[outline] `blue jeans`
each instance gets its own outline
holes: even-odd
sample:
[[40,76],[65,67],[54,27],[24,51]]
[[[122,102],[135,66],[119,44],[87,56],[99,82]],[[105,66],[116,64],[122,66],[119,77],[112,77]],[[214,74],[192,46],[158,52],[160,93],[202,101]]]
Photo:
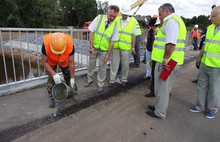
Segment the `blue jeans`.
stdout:
[[198,50],[198,42],[196,38],[194,38],[192,44],[194,48],[194,50]]
[[140,47],[141,39],[141,35],[137,35],[139,36],[136,36],[135,51],[135,54],[133,55],[134,59],[134,63],[136,64],[140,64]]

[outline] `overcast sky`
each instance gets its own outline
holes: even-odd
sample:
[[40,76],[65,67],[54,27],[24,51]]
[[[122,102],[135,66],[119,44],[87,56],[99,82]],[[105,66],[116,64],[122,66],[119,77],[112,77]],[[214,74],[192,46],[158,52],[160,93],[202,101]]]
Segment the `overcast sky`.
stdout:
[[[192,18],[193,16],[206,15],[206,16],[210,15],[211,9],[211,8],[213,4],[220,5],[220,0],[147,0],[140,8],[137,13],[137,14],[142,15],[151,15],[158,14],[158,7],[164,3],[171,3],[174,7],[175,11],[177,14],[186,18]],[[99,0],[103,2],[106,1],[108,1],[109,5],[113,4],[117,5],[121,8],[122,5],[127,4],[131,5],[132,4],[136,2],[138,0]],[[134,9],[133,11],[135,11]]]

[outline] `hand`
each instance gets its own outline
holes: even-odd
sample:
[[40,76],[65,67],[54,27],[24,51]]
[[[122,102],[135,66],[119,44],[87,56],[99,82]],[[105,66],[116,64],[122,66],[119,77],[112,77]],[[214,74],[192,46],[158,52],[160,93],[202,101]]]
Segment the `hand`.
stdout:
[[164,59],[162,63],[163,68],[168,71],[170,70],[170,66],[168,64],[167,66],[168,60],[166,59]]
[[90,45],[89,52],[92,56],[94,52],[94,47],[92,46],[91,47]]
[[135,55],[136,54],[135,49],[136,48],[132,48],[132,54]]
[[198,58],[197,57],[196,62],[195,64],[197,69],[199,69],[200,64],[201,60]]
[[75,84],[75,79],[73,78],[71,78],[70,83],[71,87],[74,88]]
[[54,79],[55,84],[59,84],[62,83],[62,78],[59,74],[55,74],[53,77],[53,81]]
[[111,56],[107,54],[104,60],[105,63],[107,63],[110,57]]

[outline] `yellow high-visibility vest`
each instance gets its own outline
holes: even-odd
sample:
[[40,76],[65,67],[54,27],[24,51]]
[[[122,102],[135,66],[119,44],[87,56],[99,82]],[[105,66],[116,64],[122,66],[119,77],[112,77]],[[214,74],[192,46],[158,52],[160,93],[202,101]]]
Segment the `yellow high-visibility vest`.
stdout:
[[132,16],[126,26],[122,29],[122,28],[121,24],[120,19],[118,16],[116,20],[118,24],[119,38],[118,42],[115,42],[114,44],[114,48],[116,49],[127,50],[131,50],[132,46],[132,37],[134,26],[135,28],[136,21]]
[[137,20],[136,21],[136,36],[142,35],[141,29],[139,24]]
[[215,34],[214,35],[215,27],[217,27],[213,24],[211,25],[207,28],[207,30],[205,44],[203,56],[201,62],[207,66],[216,68],[220,68],[220,31],[219,31]]
[[152,54],[152,60],[154,60],[161,63],[163,62],[163,59],[165,51],[165,35],[162,31],[165,25],[169,19],[173,19],[178,22],[179,26],[179,31],[176,46],[175,44],[175,49],[172,54],[168,60],[171,59],[175,60],[176,61],[178,65],[182,65],[184,61],[184,55],[185,45],[186,33],[187,33],[185,25],[182,19],[178,16],[173,16],[171,17],[165,21],[163,23],[162,27],[158,29],[156,37],[154,42]]
[[94,33],[93,45],[96,49],[100,49],[104,51],[107,51],[109,47],[109,45],[111,38],[112,37],[114,32],[117,27],[117,22],[114,20],[106,30],[105,27],[106,22],[105,24],[106,15],[98,15],[98,18]]

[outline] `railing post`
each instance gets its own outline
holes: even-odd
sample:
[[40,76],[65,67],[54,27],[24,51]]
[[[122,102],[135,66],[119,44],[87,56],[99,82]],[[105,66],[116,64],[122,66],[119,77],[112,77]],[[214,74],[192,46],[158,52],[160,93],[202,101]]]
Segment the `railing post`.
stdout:
[[69,31],[69,35],[73,37],[73,26],[68,26]]

